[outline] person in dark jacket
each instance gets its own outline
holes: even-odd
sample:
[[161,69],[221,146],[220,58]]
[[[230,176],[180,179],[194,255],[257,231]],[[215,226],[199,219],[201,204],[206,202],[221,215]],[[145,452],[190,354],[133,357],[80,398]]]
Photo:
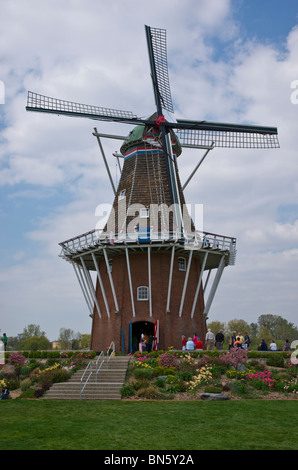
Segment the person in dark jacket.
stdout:
[[258,350],[264,351],[268,351],[268,347],[267,344],[263,338],[258,348]]
[[223,348],[224,339],[224,335],[222,330],[220,330],[219,333],[217,333],[215,337],[216,345],[217,350],[222,350]]

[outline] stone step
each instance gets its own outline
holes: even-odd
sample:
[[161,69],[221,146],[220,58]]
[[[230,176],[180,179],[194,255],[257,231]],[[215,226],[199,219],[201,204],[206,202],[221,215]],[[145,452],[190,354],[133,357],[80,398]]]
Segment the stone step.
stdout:
[[[120,389],[123,386],[129,361],[129,357],[119,357],[115,356],[110,358],[109,363],[105,362],[96,377],[96,359],[92,361],[92,365],[93,369],[92,374],[87,383],[82,394],[82,400],[108,400],[121,399]],[[69,400],[79,400],[81,397],[81,379],[85,371],[83,370],[79,370],[66,382],[53,384],[51,388],[47,391],[43,397],[43,399]],[[87,380],[89,373],[88,370],[83,379],[83,383]]]

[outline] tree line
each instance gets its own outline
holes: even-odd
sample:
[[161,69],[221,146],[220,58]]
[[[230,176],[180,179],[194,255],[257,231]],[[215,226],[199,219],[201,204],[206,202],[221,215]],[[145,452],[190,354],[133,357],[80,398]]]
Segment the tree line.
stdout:
[[222,330],[223,330],[225,337],[225,342],[235,332],[248,333],[252,342],[252,346],[257,346],[263,338],[267,342],[274,340],[279,344],[284,343],[286,339],[291,343],[293,341],[298,340],[298,328],[293,323],[289,322],[284,318],[282,316],[270,314],[263,314],[258,317],[257,323],[248,323],[242,319],[234,319],[226,323],[218,321],[213,321],[208,323],[207,326],[215,334]]
[[46,337],[46,333],[42,331],[39,325],[34,324],[30,324],[24,328],[23,332],[14,337],[8,336],[8,341],[7,350],[16,350],[20,351],[25,350],[37,351],[38,350],[51,350],[53,346],[56,342],[57,349],[71,349],[75,350],[82,349],[89,349],[91,334],[82,334],[69,328],[60,328],[58,340],[53,343]]

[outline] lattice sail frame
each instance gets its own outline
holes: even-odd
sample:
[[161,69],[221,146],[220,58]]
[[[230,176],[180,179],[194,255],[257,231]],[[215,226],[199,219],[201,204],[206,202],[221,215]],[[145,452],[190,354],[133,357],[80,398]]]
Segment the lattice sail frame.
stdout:
[[27,102],[27,108],[32,108],[30,110],[59,113],[74,115],[90,116],[100,116],[108,118],[131,119],[137,119],[136,115],[129,111],[125,111],[83,104],[54,98],[28,91]]
[[151,77],[156,80],[155,86],[156,85],[161,101],[162,107],[171,113],[174,113],[168,72],[167,49],[166,34],[166,30],[162,29],[154,28],[146,26],[146,31],[147,35],[150,35],[152,47],[152,56],[149,51],[150,60],[155,70],[155,77]]
[[220,131],[202,130],[196,129],[192,130],[188,129],[177,129],[176,132],[179,138],[181,146],[192,148],[209,148],[213,146],[215,147],[228,148],[254,148],[258,149],[279,148],[279,142],[276,134],[263,134],[255,132],[246,132]]

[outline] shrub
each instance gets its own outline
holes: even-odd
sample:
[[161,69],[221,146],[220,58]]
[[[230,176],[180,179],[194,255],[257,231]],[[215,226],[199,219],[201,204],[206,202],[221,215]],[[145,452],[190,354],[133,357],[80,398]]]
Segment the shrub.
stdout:
[[140,388],[137,393],[137,396],[141,398],[154,399],[159,397],[159,393],[158,389],[155,385],[151,385],[149,386],[144,388]]
[[135,390],[141,390],[139,389],[149,387],[150,383],[147,379],[140,379],[142,380],[137,380],[131,383],[131,385],[134,389]]
[[128,398],[134,395],[135,393],[135,391],[133,387],[129,385],[126,385],[122,387],[120,391],[122,399],[123,398]]
[[23,380],[20,385],[21,390],[24,391],[25,391],[30,388],[31,384],[31,380],[29,378],[24,380]]
[[178,381],[177,380],[177,379],[175,375],[168,375],[166,379],[166,383],[169,384],[173,384]]
[[190,381],[193,375],[193,373],[188,371],[183,371],[181,372],[180,372],[176,375],[183,381]]
[[177,366],[177,362],[174,356],[173,355],[166,352],[166,353],[160,355],[158,361],[160,367],[165,367],[172,368],[172,367],[176,368]]
[[156,379],[154,384],[158,387],[161,388],[165,388],[165,380],[161,378],[158,378]]
[[175,367],[162,367],[158,366],[153,368],[153,375],[154,377],[166,375],[175,374]]
[[279,367],[284,367],[284,360],[283,356],[279,354],[271,353],[268,358],[266,362],[266,363],[268,366]]
[[152,377],[153,373],[153,369],[149,367],[150,368],[139,368],[141,367],[134,369],[134,377],[137,379],[146,378],[144,379],[149,379]]
[[19,388],[19,380],[14,378],[10,378],[5,380],[6,381],[6,385],[9,390],[17,390],[15,389]]
[[63,368],[61,368],[53,371],[52,378],[52,382],[55,383],[64,382],[68,380],[70,376],[67,370]]

